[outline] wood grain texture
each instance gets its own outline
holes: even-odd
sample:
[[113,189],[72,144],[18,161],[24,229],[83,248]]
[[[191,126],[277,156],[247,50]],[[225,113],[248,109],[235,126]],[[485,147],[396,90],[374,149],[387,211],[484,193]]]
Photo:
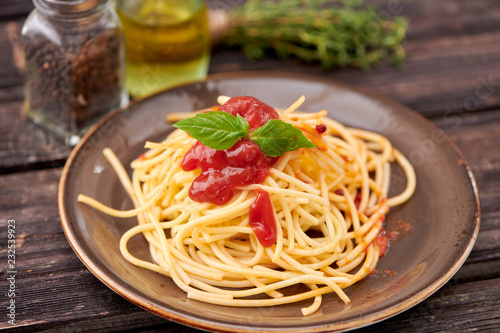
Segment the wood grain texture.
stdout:
[[32,0],[2,0],[1,4],[0,19],[7,20],[13,17],[19,17],[17,16],[23,17],[27,15],[34,7]]
[[[378,5],[380,15],[402,14],[409,18],[408,40],[405,44],[408,56],[402,69],[383,65],[366,72],[350,68],[325,71],[294,59],[281,60],[271,56],[262,61],[252,62],[246,60],[240,51],[218,48],[213,51],[210,73],[246,70],[280,70],[313,74],[365,87],[399,101],[427,117],[445,132],[461,151],[475,175],[481,200],[482,218],[479,237],[466,263],[446,285],[426,300],[411,309],[378,324],[354,331],[359,333],[407,331],[412,332],[499,331],[500,323],[500,136],[500,2],[496,0],[465,1],[461,0],[370,0]],[[5,0],[0,2],[0,114],[0,244],[7,244],[7,219],[16,219],[16,286],[17,290],[16,327],[10,327],[1,311],[0,328],[16,332],[124,332],[170,332],[193,333],[198,331],[166,320],[141,309],[114,293],[95,277],[80,261],[71,248],[62,231],[57,208],[57,191],[62,166],[71,151],[26,119],[23,108],[22,65],[20,58],[19,34],[24,19],[33,7],[31,0]],[[8,290],[5,270],[3,265],[0,274],[0,291]],[[209,0],[210,4],[231,5],[242,1]],[[7,248],[2,245],[0,255],[2,266],[7,260]],[[9,299],[0,296],[0,308],[4,310]]]
[[[17,258],[18,265],[17,286],[19,293],[18,324],[30,326],[28,330],[20,327],[13,331],[54,331],[70,332],[79,327],[85,327],[87,331],[121,331],[135,328],[147,331],[195,332],[189,329],[153,315],[135,306],[114,293],[90,273],[72,251],[63,233],[58,215],[56,199],[61,168],[42,170],[0,176],[0,206],[4,217],[16,219],[17,239],[22,239]],[[484,328],[493,328],[498,322],[489,320],[484,308],[470,306],[475,302],[487,302],[492,310],[500,310],[500,223],[499,218],[500,178],[489,176],[500,174],[500,151],[495,148],[495,142],[500,142],[500,133],[498,123],[500,111],[488,111],[463,118],[461,125],[455,128],[442,126],[450,137],[454,140],[474,169],[484,205],[481,233],[470,257],[454,278],[437,293],[415,307],[395,317],[369,328],[357,330],[361,332],[392,332],[396,329],[411,329],[417,332],[428,332],[442,329],[451,330],[478,327],[475,318],[485,317]],[[6,239],[6,220],[0,220],[0,239]],[[5,288],[6,279],[0,279],[0,288]],[[0,256],[0,261],[6,261],[5,250]],[[5,300],[1,300],[0,308],[6,306]],[[5,327],[5,322],[0,322],[0,327]]]
[[[211,70],[215,72],[251,69],[262,69],[289,70],[320,75],[366,87],[397,100],[427,116],[436,116],[445,112],[476,111],[500,106],[500,60],[498,56],[500,49],[500,3],[494,0],[470,1],[395,0],[391,1],[380,0],[371,2],[378,4],[380,17],[390,17],[401,14],[409,19],[408,41],[404,45],[407,55],[403,68],[399,69],[384,65],[378,67],[367,72],[355,69],[348,69],[324,71],[315,66],[307,66],[296,60],[283,61],[271,58],[265,61],[249,62],[235,52],[230,54],[225,50],[218,50],[212,63]],[[485,80],[491,83],[487,86],[497,93],[487,94],[480,88]],[[480,94],[475,96],[479,88]]]
[[[458,0],[438,2],[432,0],[412,1],[377,0],[380,15],[405,15],[409,21],[408,41],[404,44],[408,55],[402,70],[384,64],[369,71],[363,71],[351,68],[324,71],[316,66],[307,65],[295,59],[281,60],[271,56],[262,61],[253,62],[247,61],[239,50],[214,49],[210,73],[246,70],[277,70],[299,72],[318,75],[365,87],[399,101],[426,116],[432,117],[470,112],[500,107],[500,28],[500,2],[483,0],[471,2]],[[0,124],[1,128],[0,145],[10,145],[9,149],[1,149],[0,166],[10,171],[39,164],[46,165],[48,161],[64,159],[70,153],[59,142],[45,138],[40,139],[41,133],[24,118],[22,103],[23,99],[22,54],[20,50],[19,36],[24,18],[15,17],[0,23],[0,63],[7,65],[0,67]],[[16,7],[21,13],[23,7],[28,13],[31,7],[20,2]]]
[[54,167],[59,167],[63,165],[70,152],[69,148],[47,133],[42,129],[26,118],[22,103],[18,102],[5,102],[0,104],[0,174],[5,173],[16,172],[39,168]]

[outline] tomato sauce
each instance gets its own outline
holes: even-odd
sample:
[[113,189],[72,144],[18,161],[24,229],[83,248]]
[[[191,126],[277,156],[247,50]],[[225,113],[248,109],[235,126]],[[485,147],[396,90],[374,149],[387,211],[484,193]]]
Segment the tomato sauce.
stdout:
[[389,245],[387,241],[386,231],[383,229],[382,229],[377,236],[375,240],[377,247],[378,245],[379,251],[379,258],[384,257],[388,249]]
[[274,217],[273,208],[269,193],[259,188],[256,188],[257,197],[250,208],[249,217],[249,222],[252,229],[259,242],[265,247],[270,247],[276,242],[277,236],[277,226]]
[[387,252],[389,248],[391,242],[400,239],[408,237],[412,229],[411,225],[407,222],[399,220],[390,220],[379,233],[376,238],[375,241],[379,249],[379,257],[383,257]]
[[276,110],[272,107],[255,98],[247,96],[242,96],[240,97],[235,97],[231,98],[225,103],[219,107],[219,111],[223,111],[231,114],[235,116],[238,114],[249,122],[250,128],[250,133],[254,130],[264,125],[268,121],[272,119],[279,119],[279,115]]
[[[278,161],[279,157],[270,157],[262,153],[257,145],[248,139],[240,139],[234,146],[226,150],[215,150],[197,142],[185,155],[181,165],[184,171],[202,170],[200,174],[193,182],[189,191],[189,195],[192,200],[199,202],[208,202],[218,205],[226,204],[234,195],[234,189],[239,186],[243,186],[262,182],[269,174],[269,169]],[[219,111],[223,111],[236,116],[238,114],[249,122],[251,132],[265,124],[269,119],[279,119],[279,114],[272,107],[252,97],[244,96],[232,98],[219,107]]]
[[316,130],[318,134],[322,134],[326,132],[327,130],[327,126],[324,124],[320,124],[315,126],[315,130]]

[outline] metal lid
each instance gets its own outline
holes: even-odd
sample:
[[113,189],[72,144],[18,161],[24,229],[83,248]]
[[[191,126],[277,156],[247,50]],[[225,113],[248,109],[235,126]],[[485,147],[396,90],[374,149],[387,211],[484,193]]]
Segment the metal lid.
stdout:
[[107,4],[110,0],[32,0],[36,8],[47,14],[55,16],[77,16],[89,14],[99,10]]

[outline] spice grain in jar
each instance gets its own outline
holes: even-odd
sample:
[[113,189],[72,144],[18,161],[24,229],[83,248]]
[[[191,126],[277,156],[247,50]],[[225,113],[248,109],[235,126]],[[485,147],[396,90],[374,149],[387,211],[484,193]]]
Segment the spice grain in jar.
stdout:
[[71,145],[76,144],[83,133],[95,122],[110,111],[128,103],[128,96],[124,87],[124,39],[122,27],[117,14],[107,0],[34,0],[35,9],[28,17],[23,27],[22,38],[25,60],[25,107],[28,117],[40,124]]

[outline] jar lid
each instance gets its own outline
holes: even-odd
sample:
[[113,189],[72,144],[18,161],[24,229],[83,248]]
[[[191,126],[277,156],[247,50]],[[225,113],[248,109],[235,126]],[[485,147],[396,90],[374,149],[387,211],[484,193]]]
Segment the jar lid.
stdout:
[[69,16],[85,14],[98,10],[108,3],[110,0],[32,0],[37,9],[49,14],[57,16],[60,15]]

